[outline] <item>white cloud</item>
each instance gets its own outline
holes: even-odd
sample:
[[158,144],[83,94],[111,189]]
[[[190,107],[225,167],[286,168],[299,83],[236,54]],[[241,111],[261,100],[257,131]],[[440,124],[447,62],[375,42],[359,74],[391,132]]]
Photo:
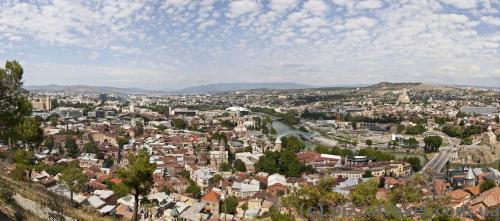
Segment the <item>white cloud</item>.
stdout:
[[230,2],[229,17],[236,17],[249,13],[254,13],[259,11],[259,5],[257,1],[253,0],[235,0],[237,1],[232,1]]
[[361,9],[377,9],[382,7],[383,5],[383,3],[381,1],[377,0],[363,0],[365,1],[360,1],[356,6],[356,8]]
[[445,22],[452,23],[464,23],[470,20],[469,19],[467,16],[458,14],[443,14],[441,15],[440,16],[440,20]]
[[489,16],[483,16],[479,19],[483,22],[490,25],[496,26],[500,26],[500,19],[499,17]]
[[288,10],[297,6],[298,2],[297,0],[271,0],[270,3],[270,8],[278,12],[282,12]]
[[444,4],[453,6],[454,7],[460,9],[472,9],[477,7],[477,1],[475,0],[441,0]]
[[[41,60],[53,60],[55,64],[70,58],[83,63],[111,63],[103,66],[125,66],[133,70],[124,72],[133,73],[135,66],[158,70],[171,70],[155,67],[162,64],[179,66],[174,72],[182,77],[170,79],[177,84],[203,82],[207,79],[246,80],[250,79],[277,80],[289,79],[313,82],[352,81],[353,77],[368,82],[382,80],[409,81],[429,78],[445,72],[447,77],[435,80],[482,82],[473,76],[494,77],[498,72],[498,61],[500,44],[498,11],[500,2],[484,0],[470,1],[446,0],[403,0],[399,1],[377,0],[152,0],[120,0],[98,1],[57,0],[53,1],[0,1],[0,51],[0,59]],[[122,75],[109,75],[110,82],[125,82]],[[102,81],[95,73],[81,71],[81,75],[90,75],[83,80],[94,77]],[[171,75],[156,70],[154,78]],[[492,81],[482,80],[487,85]],[[69,81],[73,78],[61,78]]]
[[2,7],[2,13],[0,13],[0,28],[6,32],[11,32],[16,33],[21,36],[28,36],[34,40],[46,43],[60,45],[74,45],[91,48],[107,47],[111,42],[115,42],[121,40],[129,41],[134,38],[143,40],[142,39],[144,33],[139,30],[132,31],[129,29],[135,21],[135,14],[142,10],[144,5],[134,2],[125,2],[115,3],[111,1],[107,1],[97,7],[78,2],[60,0],[51,2],[40,2],[39,5],[24,3],[5,3]]
[[213,19],[205,21],[201,23],[200,22],[199,29],[203,31],[204,30],[209,27],[216,25],[216,23],[215,19]]
[[185,6],[191,2],[191,0],[166,0],[165,2],[167,6],[170,6],[181,7]]
[[324,15],[328,10],[329,9],[327,4],[322,0],[308,0],[304,3],[303,8],[313,14],[318,15]]
[[351,30],[363,28],[370,28],[374,27],[377,23],[378,22],[374,19],[367,17],[357,17],[355,18],[347,19],[344,25],[345,28],[349,30]]

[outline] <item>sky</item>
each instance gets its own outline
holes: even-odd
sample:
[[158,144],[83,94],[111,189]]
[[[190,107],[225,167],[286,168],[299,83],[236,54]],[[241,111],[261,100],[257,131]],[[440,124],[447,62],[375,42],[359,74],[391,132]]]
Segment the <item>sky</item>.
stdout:
[[0,61],[18,60],[25,69],[25,85],[90,85],[169,90],[210,83],[251,82],[291,82],[314,85],[370,84],[384,81],[493,86],[500,86],[500,0],[142,0],[40,0],[36,1],[0,0]]

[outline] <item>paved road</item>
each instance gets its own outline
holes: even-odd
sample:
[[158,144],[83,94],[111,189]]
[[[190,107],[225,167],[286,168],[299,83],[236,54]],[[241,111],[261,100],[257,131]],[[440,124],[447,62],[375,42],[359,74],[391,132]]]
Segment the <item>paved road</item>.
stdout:
[[434,155],[434,157],[423,167],[421,171],[431,170],[433,172],[440,172],[444,167],[449,160],[455,149],[450,147],[451,148],[442,148],[438,154]]

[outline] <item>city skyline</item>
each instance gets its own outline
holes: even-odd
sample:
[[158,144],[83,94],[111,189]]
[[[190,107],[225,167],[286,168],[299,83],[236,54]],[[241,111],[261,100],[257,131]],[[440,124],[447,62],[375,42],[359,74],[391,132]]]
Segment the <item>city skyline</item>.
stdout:
[[187,0],[149,1],[92,1],[72,2],[58,0],[38,2],[0,2],[0,59],[5,60],[19,60],[25,68],[25,85],[91,85],[141,88],[159,90],[171,90],[212,83],[251,82],[292,82],[311,85],[373,84],[384,81],[489,86],[497,86],[500,82],[500,0],[443,0],[409,1],[375,0],[352,1],[344,0],[273,0],[265,1],[243,0],[236,1],[218,0],[191,1]]

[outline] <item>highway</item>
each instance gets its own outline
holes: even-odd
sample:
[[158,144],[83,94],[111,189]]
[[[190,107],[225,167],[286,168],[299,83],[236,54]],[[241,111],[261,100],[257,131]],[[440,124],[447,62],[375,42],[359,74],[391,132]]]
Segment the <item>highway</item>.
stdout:
[[454,151],[456,151],[455,149],[451,147],[446,147],[448,148],[440,148],[440,152],[433,157],[422,169],[421,171],[431,170],[432,172],[436,173],[441,171],[449,160]]

